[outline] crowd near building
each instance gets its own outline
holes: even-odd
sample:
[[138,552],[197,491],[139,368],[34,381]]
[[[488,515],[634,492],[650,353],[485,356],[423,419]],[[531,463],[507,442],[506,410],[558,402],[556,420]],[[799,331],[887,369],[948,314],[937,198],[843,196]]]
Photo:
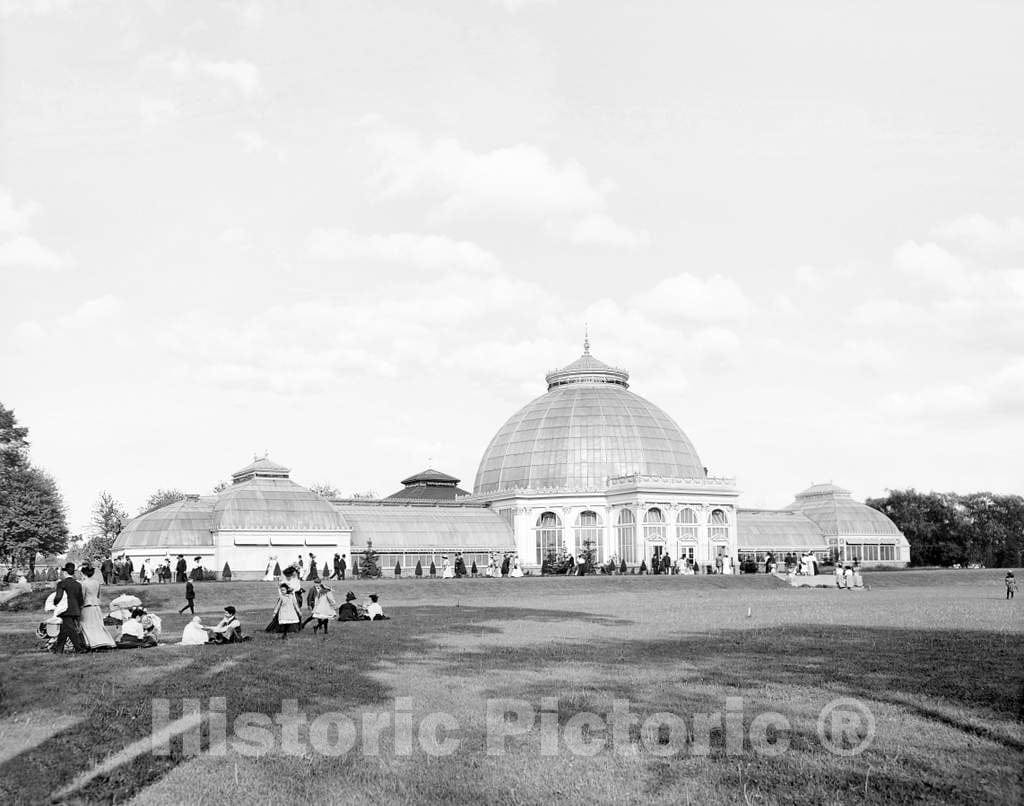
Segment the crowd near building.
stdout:
[[501,426],[482,455],[472,492],[459,488],[460,480],[431,468],[405,479],[399,491],[380,499],[327,499],[291,480],[289,469],[263,456],[235,473],[230,486],[215,495],[188,497],[130,520],[114,544],[114,554],[128,554],[138,563],[180,554],[217,570],[227,562],[236,578],[261,578],[273,562],[285,566],[310,553],[326,564],[335,555],[358,556],[371,542],[383,569],[426,567],[456,553],[482,569],[492,554],[517,556],[523,569],[537,574],[546,558],[592,552],[596,565],[631,569],[670,565],[705,572],[737,570],[745,563],[806,553],[864,565],[905,566],[909,561],[909,543],[891,520],[833,484],[812,485],[783,510],[743,509],[734,477],[710,475],[689,438],[667,413],[629,389],[629,373],[596,360],[586,342],[582,357],[546,376],[547,392],[524,406]]

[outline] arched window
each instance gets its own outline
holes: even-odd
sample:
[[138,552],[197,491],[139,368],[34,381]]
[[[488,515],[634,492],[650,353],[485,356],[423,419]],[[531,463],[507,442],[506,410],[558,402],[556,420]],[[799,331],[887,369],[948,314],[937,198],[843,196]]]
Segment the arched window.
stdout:
[[682,509],[679,513],[677,524],[677,537],[680,542],[687,543],[696,543],[698,538],[698,518],[696,512],[692,509],[687,507]]
[[628,509],[622,509],[619,515],[616,527],[616,541],[619,558],[629,564],[636,563],[636,524],[635,517],[632,511]]
[[595,562],[600,563],[604,561],[603,530],[599,515],[593,511],[585,511],[580,513],[576,520],[575,529],[576,546],[578,551],[583,552],[590,545],[593,549]]
[[666,531],[665,518],[663,512],[657,508],[651,508],[645,513],[644,520],[644,537],[646,541],[654,541],[664,543],[666,536]]
[[713,541],[727,541],[729,534],[729,527],[727,515],[723,509],[715,509],[710,513],[709,520],[709,538]]
[[538,565],[542,564],[546,556],[552,552],[559,554],[563,550],[562,527],[560,518],[554,512],[544,512],[538,519],[536,526],[536,544],[537,556],[536,561]]

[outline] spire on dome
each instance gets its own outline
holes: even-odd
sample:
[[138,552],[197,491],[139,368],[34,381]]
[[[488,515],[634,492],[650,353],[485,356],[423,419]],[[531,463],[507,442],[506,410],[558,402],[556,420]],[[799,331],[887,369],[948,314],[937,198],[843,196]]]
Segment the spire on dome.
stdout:
[[590,348],[588,328],[588,323],[585,323],[584,355],[590,356]]

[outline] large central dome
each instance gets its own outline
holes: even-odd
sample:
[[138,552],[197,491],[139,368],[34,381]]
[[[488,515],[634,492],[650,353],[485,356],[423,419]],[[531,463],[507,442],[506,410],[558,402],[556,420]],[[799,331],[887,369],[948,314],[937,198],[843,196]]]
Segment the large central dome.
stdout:
[[635,474],[680,478],[704,478],[706,472],[692,443],[671,417],[650,402],[628,390],[628,372],[605,365],[590,355],[589,344],[585,344],[584,354],[572,364],[547,376],[548,392],[525,406],[506,422],[491,441],[478,468],[473,493],[485,494],[517,489],[538,489],[593,490],[605,487],[610,477]]

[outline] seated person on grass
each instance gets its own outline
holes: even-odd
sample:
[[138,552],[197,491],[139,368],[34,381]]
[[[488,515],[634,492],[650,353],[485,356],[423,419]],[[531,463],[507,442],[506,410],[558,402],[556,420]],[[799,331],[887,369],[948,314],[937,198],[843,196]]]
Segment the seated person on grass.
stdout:
[[338,621],[354,621],[363,618],[359,608],[355,603],[356,595],[350,591],[345,595],[345,602],[338,608]]
[[209,634],[209,643],[222,644],[244,641],[240,622],[236,616],[236,609],[232,606],[226,606],[224,610],[224,615],[220,622],[214,627],[204,628]]
[[366,607],[366,617],[370,620],[385,620],[389,618],[383,614],[382,608],[378,601],[378,594],[369,594],[370,603]]
[[151,634],[147,634],[143,622],[145,611],[141,608],[134,608],[131,612],[131,616],[122,623],[122,631],[116,642],[116,648],[144,648],[157,646],[157,639]]

